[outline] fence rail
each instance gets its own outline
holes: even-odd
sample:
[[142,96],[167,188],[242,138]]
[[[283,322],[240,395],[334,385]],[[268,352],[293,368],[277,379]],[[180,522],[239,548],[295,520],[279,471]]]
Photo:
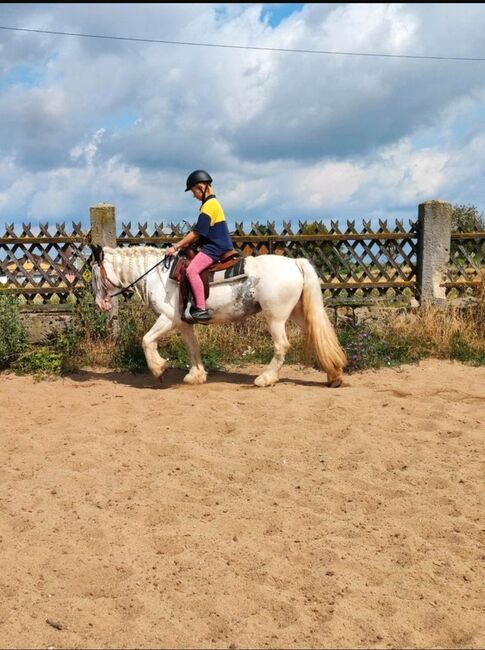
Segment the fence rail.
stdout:
[[[324,223],[320,222],[300,222],[294,232],[290,222],[284,222],[278,233],[273,222],[253,223],[249,229],[237,222],[231,234],[234,244],[246,255],[277,254],[295,258],[304,257],[311,261],[320,277],[323,294],[330,303],[348,300],[394,300],[462,295],[478,284],[485,267],[485,232],[451,232],[448,204],[434,201],[419,205],[418,221],[396,221],[391,227],[385,219],[373,224],[365,220],[359,225],[354,221]],[[110,241],[119,246],[147,245],[160,247],[181,239],[191,228],[190,224],[155,224],[150,232],[148,223],[123,223],[117,233],[113,206],[105,213],[102,205],[92,209],[91,229],[85,230],[75,222],[69,232],[63,222],[50,230],[48,224],[40,224],[39,233],[34,235],[30,224],[22,224],[21,232],[15,232],[14,225],[7,225],[0,239],[0,293],[13,293],[20,296],[28,304],[63,304],[75,301],[90,283],[91,243],[102,241],[104,229],[111,228]],[[440,281],[436,287],[436,268],[441,269]]]

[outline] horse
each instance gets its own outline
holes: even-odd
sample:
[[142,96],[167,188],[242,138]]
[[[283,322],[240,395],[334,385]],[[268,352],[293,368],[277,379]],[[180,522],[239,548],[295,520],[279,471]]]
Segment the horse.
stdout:
[[[255,378],[254,384],[260,387],[273,386],[279,380],[279,373],[290,345],[286,331],[286,324],[289,319],[298,324],[306,334],[306,345],[313,349],[327,376],[327,387],[338,387],[342,384],[343,370],[348,360],[325,310],[319,278],[312,264],[305,258],[290,258],[279,255],[244,256],[243,273],[229,281],[212,282],[206,305],[212,318],[206,326],[238,321],[262,311],[273,341],[274,353],[270,362],[261,374]],[[113,247],[92,246],[94,261],[92,265],[92,284],[96,305],[103,311],[112,310],[112,297],[131,287],[157,316],[156,322],[143,337],[142,346],[148,367],[154,377],[161,381],[170,361],[161,357],[158,351],[158,341],[174,329],[180,332],[187,350],[190,362],[189,370],[183,381],[189,384],[203,384],[207,377],[193,325],[184,319],[179,306],[179,284],[170,278],[169,268],[173,261],[161,249],[151,246]]]

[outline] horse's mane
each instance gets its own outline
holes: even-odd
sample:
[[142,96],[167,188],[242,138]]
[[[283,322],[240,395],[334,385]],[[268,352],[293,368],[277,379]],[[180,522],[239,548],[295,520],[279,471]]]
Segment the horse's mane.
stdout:
[[147,279],[142,277],[150,268],[155,266],[165,257],[165,253],[162,249],[152,246],[139,246],[127,247],[103,247],[104,254],[110,259],[113,269],[123,287],[127,286],[136,280],[141,277],[140,282],[137,282],[134,289],[140,296],[143,300],[147,301]]
[[164,251],[162,249],[152,246],[138,246],[130,247],[126,246],[124,247],[104,247],[103,250],[105,254],[115,255],[119,255],[123,257],[138,257],[142,256],[145,257],[149,255],[164,255]]

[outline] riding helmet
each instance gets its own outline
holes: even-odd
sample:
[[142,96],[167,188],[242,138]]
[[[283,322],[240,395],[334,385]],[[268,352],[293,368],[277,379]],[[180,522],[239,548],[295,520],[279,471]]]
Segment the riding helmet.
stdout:
[[204,170],[194,170],[188,177],[186,183],[186,190],[184,191],[188,191],[196,184],[202,182],[212,184],[213,180],[209,174],[209,173]]

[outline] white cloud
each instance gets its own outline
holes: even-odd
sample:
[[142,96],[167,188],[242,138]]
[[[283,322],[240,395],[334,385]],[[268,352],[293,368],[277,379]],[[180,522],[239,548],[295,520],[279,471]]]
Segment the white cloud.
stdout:
[[[305,219],[372,215],[377,210],[415,214],[417,203],[432,197],[484,207],[482,154],[485,108],[483,63],[303,54],[148,43],[11,32],[4,32],[0,75],[0,219],[86,219],[91,205],[101,201],[116,204],[121,219],[191,219],[198,206],[183,192],[186,175],[194,168],[208,168],[216,180],[216,188],[231,219]],[[276,48],[437,56],[480,56],[485,15],[479,5],[390,3],[350,4],[308,4],[275,26],[262,17],[267,4],[59,4],[3,4],[4,24],[28,28],[157,39]]]
[[71,149],[70,154],[71,159],[74,161],[84,160],[87,167],[93,167],[97,153],[105,131],[105,129],[100,129],[96,131],[91,139],[88,143],[81,143],[76,145]]
[[300,182],[294,189],[295,195],[299,190],[302,194],[303,208],[313,212],[321,207],[332,208],[350,200],[361,184],[365,175],[365,170],[354,164],[337,162],[325,164],[319,168],[315,166],[298,174]]

